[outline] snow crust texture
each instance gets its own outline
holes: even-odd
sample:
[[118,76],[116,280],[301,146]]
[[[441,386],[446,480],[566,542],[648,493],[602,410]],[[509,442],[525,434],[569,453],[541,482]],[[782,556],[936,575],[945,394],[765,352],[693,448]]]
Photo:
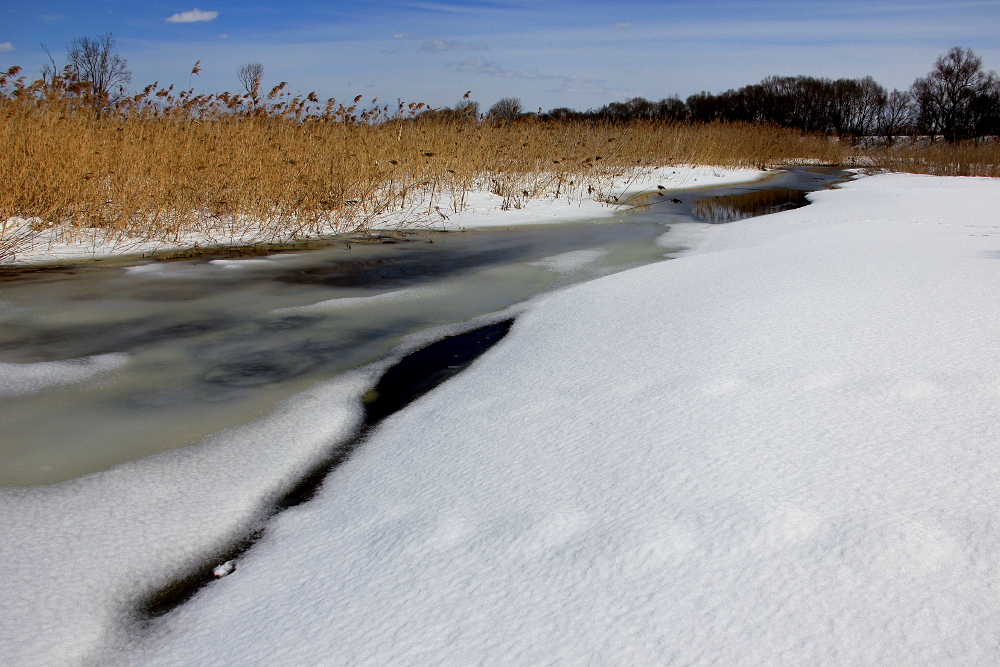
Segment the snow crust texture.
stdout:
[[[148,641],[134,646],[127,664],[494,665],[963,665],[1000,663],[1000,375],[1000,181],[887,175],[862,179],[836,191],[814,193],[807,208],[712,228],[703,246],[687,256],[585,283],[548,296],[521,316],[509,335],[465,372],[385,421],[365,445],[329,478],[317,499],[279,515],[264,540],[239,561],[237,569],[171,615]],[[49,512],[38,517],[40,531],[53,522]]]

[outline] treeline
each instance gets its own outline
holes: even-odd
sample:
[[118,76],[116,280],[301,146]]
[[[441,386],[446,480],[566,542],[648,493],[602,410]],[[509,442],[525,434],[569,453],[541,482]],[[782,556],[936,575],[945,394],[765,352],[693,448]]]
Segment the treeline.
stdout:
[[598,109],[582,112],[559,107],[538,115],[540,119],[558,121],[595,120],[618,123],[646,120],[695,123],[724,122],[766,123],[810,133],[855,137],[870,136],[939,135],[950,142],[1000,134],[1000,81],[995,72],[983,70],[981,59],[968,49],[954,48],[938,59],[929,75],[917,79],[909,89],[889,91],[871,77],[835,80],[805,76],[772,76],[754,84],[716,94],[703,91],[684,100],[674,97],[653,101],[640,97],[605,105]]
[[[362,107],[360,96],[344,104],[330,98],[324,105],[315,94],[290,96],[283,81],[264,96],[262,84],[264,66],[254,62],[239,67],[238,78],[245,92],[195,95],[193,90],[158,89],[155,83],[136,95],[127,95],[125,87],[132,79],[125,60],[114,51],[114,37],[107,35],[95,39],[81,38],[68,44],[66,65],[60,72],[53,58],[40,79],[28,85],[16,67],[0,74],[0,100],[17,100],[41,106],[89,107],[100,117],[180,117],[222,120],[231,117],[278,116],[299,121],[362,122],[372,124],[397,120],[486,121],[495,124],[531,120],[562,122],[592,121],[617,125],[640,122],[761,124],[796,130],[804,134],[849,137],[887,137],[887,144],[900,135],[941,136],[949,143],[1000,135],[1000,79],[995,72],[983,70],[982,61],[972,50],[956,47],[937,59],[932,70],[905,90],[888,90],[871,77],[831,79],[806,76],[770,76],[757,83],[716,94],[704,91],[682,100],[676,96],[654,101],[638,97],[582,112],[565,107],[525,114],[519,98],[502,98],[484,114],[468,93],[452,108],[433,109],[424,104],[377,105],[377,99]],[[200,73],[200,60],[191,71],[192,78]]]

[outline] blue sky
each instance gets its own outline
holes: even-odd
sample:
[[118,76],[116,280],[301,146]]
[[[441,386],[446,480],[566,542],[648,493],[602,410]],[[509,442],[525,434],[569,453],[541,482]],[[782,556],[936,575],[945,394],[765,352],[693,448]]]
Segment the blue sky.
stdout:
[[[315,91],[322,97],[378,96],[383,102],[422,101],[437,106],[455,104],[468,89],[485,106],[504,96],[519,96],[527,109],[562,107],[585,109],[637,95],[652,99],[741,86],[773,74],[804,74],[837,78],[871,75],[888,87],[905,87],[929,70],[937,56],[953,46],[973,47],[988,68],[1000,69],[1000,0],[931,0],[908,2],[885,0],[646,1],[424,0],[321,2],[315,0],[179,1],[41,1],[8,5],[0,26],[0,68],[19,65],[33,78],[46,60],[39,44],[45,42],[61,65],[67,41],[112,32],[132,72],[135,89],[157,80],[206,92],[238,89],[235,71],[245,61],[264,64],[266,87],[287,80],[293,92]],[[192,79],[189,70],[200,59],[203,72]]]

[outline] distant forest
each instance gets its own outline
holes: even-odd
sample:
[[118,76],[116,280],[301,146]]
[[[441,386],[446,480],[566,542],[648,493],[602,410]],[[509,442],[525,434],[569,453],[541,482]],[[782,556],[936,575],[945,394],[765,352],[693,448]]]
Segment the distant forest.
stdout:
[[[716,94],[702,91],[683,100],[676,96],[654,101],[638,97],[583,112],[567,108],[558,108],[534,115],[542,120],[569,121],[591,120],[620,123],[644,120],[697,123],[720,122],[765,123],[812,133],[854,137],[917,135],[940,136],[949,142],[1000,135],[1000,80],[995,72],[982,70],[982,60],[970,50],[956,47],[939,58],[928,75],[917,79],[909,89],[888,91],[870,76],[858,79],[833,79],[804,76],[771,76],[758,83]],[[486,116],[510,120],[523,115],[517,98],[505,98],[492,107]]]
[[[1000,136],[1000,79],[995,71],[983,69],[982,59],[970,49],[955,47],[937,59],[928,75],[917,78],[907,90],[888,90],[871,77],[834,79],[805,76],[770,76],[757,83],[716,94],[704,91],[682,100],[676,96],[653,101],[639,96],[586,111],[560,107],[547,112],[525,113],[518,98],[502,98],[484,114],[468,94],[453,108],[430,109],[426,104],[400,104],[395,114],[388,105],[359,109],[360,95],[347,107],[331,99],[323,107],[315,93],[289,99],[284,81],[263,96],[263,64],[250,62],[240,67],[237,76],[246,94],[195,95],[193,90],[173,92],[174,87],[156,90],[156,83],[131,98],[124,89],[132,80],[126,61],[114,51],[114,38],[109,34],[95,39],[83,38],[69,44],[66,67],[60,72],[52,56],[40,80],[27,86],[17,66],[0,75],[0,99],[35,99],[40,104],[59,98],[73,106],[91,106],[98,116],[139,114],[184,115],[193,118],[272,115],[304,119],[375,123],[404,119],[484,121],[494,124],[535,120],[554,122],[599,122],[613,125],[644,121],[697,124],[721,122],[769,125],[809,134],[850,138],[881,137],[887,145],[900,136],[940,137],[949,143]],[[200,73],[200,60],[191,71],[191,77]]]

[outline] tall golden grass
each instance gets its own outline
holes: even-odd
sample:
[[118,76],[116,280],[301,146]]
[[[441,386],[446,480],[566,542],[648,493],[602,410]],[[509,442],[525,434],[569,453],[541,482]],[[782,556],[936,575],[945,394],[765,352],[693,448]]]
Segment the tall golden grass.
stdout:
[[[88,85],[65,76],[27,84],[13,67],[0,80],[0,262],[28,246],[44,232],[49,240],[99,239],[105,243],[176,241],[192,233],[208,240],[248,243],[281,243],[319,235],[363,232],[393,219],[400,225],[419,223],[461,208],[470,192],[488,190],[503,197],[504,206],[519,207],[524,200],[539,196],[608,197],[613,184],[657,166],[684,164],[755,167],[805,159],[836,165],[856,160],[856,151],[837,142],[775,127],[738,124],[691,125],[638,122],[627,124],[542,122],[532,117],[509,123],[484,122],[458,114],[420,114],[425,105],[378,106],[375,99],[362,109],[359,97],[346,106],[331,99],[322,104],[314,95],[291,97],[280,84],[267,95],[199,95],[151,86],[136,96],[123,98],[97,114]],[[916,158],[884,150],[884,166],[917,162]],[[951,159],[934,153],[935,165]]]
[[937,142],[928,145],[908,144],[900,146],[869,151],[867,157],[870,163],[877,168],[888,171],[931,174],[935,175],[1000,177],[1000,143],[991,140],[977,142],[971,141],[952,144]]

